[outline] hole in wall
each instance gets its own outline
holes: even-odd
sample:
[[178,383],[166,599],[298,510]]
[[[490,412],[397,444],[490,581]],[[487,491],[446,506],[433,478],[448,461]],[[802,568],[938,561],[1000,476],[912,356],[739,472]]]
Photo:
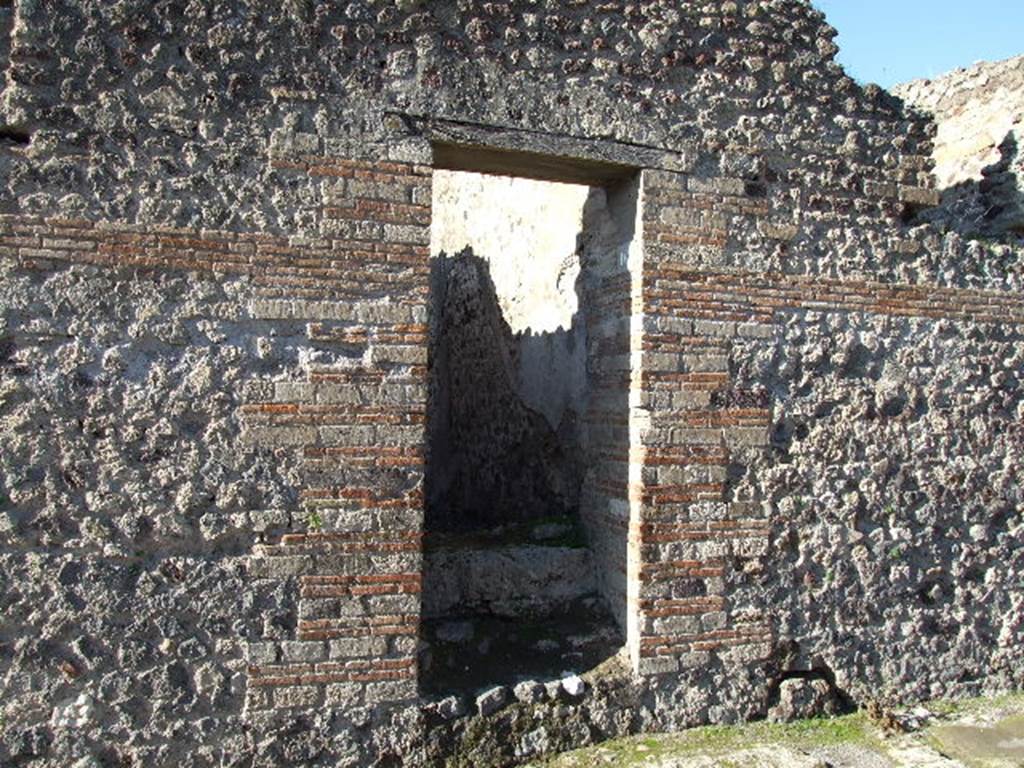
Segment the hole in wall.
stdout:
[[0,142],[21,146],[25,146],[29,144],[31,140],[31,134],[27,131],[12,129],[0,129]]
[[506,174],[515,158],[501,158],[503,175],[464,170],[473,160],[455,155],[456,168],[437,168],[433,178],[428,456],[426,473],[423,611],[420,664],[421,689],[428,695],[469,692],[492,685],[585,672],[618,652],[623,646],[626,608],[625,572],[628,518],[616,496],[628,486],[628,376],[621,376],[623,343],[629,344],[628,304],[614,299],[629,283],[629,255],[635,227],[638,187],[636,176],[595,185],[591,176],[564,183]]

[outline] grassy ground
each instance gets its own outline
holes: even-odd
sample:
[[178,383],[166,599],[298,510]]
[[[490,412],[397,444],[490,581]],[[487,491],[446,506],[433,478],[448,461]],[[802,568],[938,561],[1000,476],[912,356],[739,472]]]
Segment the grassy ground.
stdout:
[[843,717],[800,721],[788,724],[761,722],[738,726],[710,726],[692,729],[682,733],[633,737],[610,742],[597,747],[567,753],[542,764],[548,768],[568,768],[572,766],[604,765],[625,768],[657,764],[667,758],[706,756],[723,756],[767,744],[782,745],[799,749],[846,744],[877,745],[879,738],[863,713]]
[[792,768],[829,765],[838,768],[865,766],[920,767],[925,766],[995,768],[1024,766],[1014,749],[1024,742],[1024,693],[999,697],[956,702],[937,701],[916,710],[928,712],[920,729],[908,733],[892,732],[863,711],[842,717],[807,720],[786,724],[761,722],[738,726],[712,726],[694,729],[678,734],[650,735],[617,740],[595,747],[563,754],[542,763],[534,764],[534,768],[630,768],[662,766],[672,768],[785,766]]

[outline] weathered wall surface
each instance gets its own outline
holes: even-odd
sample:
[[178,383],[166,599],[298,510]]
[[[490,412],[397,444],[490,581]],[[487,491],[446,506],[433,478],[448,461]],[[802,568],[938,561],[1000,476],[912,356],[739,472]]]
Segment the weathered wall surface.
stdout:
[[[957,695],[987,686],[1019,685],[1020,603],[1016,551],[1021,541],[1019,466],[1019,330],[1023,306],[1013,291],[943,287],[942,282],[977,281],[971,259],[944,262],[946,272],[895,283],[846,275],[841,279],[718,269],[744,234],[764,228],[769,209],[681,174],[645,173],[645,351],[643,368],[652,429],[646,433],[642,522],[642,668],[678,673],[703,690],[707,678],[728,689],[727,706],[753,714],[769,704],[777,683],[788,675],[816,674],[837,685],[836,697]],[[718,216],[724,228],[698,230],[681,243],[677,221]],[[997,286],[1018,278],[1013,268],[996,273],[993,258],[988,278]],[[918,255],[938,259],[939,238],[920,244]]]
[[433,175],[433,197],[431,229],[431,252],[435,257],[443,253],[453,257],[468,248],[487,263],[502,315],[513,334],[533,333],[537,334],[571,330],[579,305],[576,282],[580,272],[580,238],[584,225],[584,208],[591,194],[588,186],[466,172],[438,170]]
[[[1011,245],[981,243],[915,216],[938,200],[930,174],[933,128],[879,89],[862,89],[843,74],[822,16],[799,0],[725,2],[399,3],[18,1],[0,113],[0,257],[4,263],[2,387],[3,718],[0,762],[31,765],[399,764],[439,760],[455,746],[499,763],[625,731],[763,715],[782,676],[812,668],[855,697],[889,686],[900,699],[1022,684],[1020,441],[1021,254]],[[637,670],[577,700],[522,704],[487,719],[449,719],[418,700],[416,658],[422,566],[431,139],[621,162],[642,170],[636,273],[605,276],[586,333],[608,397],[591,397],[586,421],[606,427],[609,446],[594,481],[615,525],[629,533],[625,577]],[[524,712],[544,713],[552,735],[523,730]]]
[[[380,205],[379,195],[429,195],[429,178],[412,166],[332,165],[337,198],[367,206],[362,241],[332,241],[13,216],[4,219],[3,368],[5,442],[3,459],[4,657],[3,762],[63,765],[105,763],[210,765],[238,760],[270,765],[331,755],[336,764],[365,764],[398,749],[410,726],[371,728],[369,736],[355,738],[356,723],[385,723],[393,714],[377,704],[415,696],[414,655],[418,620],[426,321],[427,232],[407,223],[414,213]],[[345,719],[320,714],[317,737],[294,716],[326,701],[344,702]]]
[[909,105],[934,116],[938,127],[933,154],[937,184],[944,192],[944,210],[935,215],[956,216],[956,224],[961,231],[990,235],[1024,231],[1024,162],[1020,149],[1024,128],[1024,56],[999,62],[978,64],[931,80],[915,81],[898,86],[893,92]]
[[738,452],[731,459],[739,465],[728,482],[731,497],[755,499],[769,523],[770,551],[734,573],[727,588],[734,605],[763,605],[776,622],[775,664],[823,674],[854,700],[909,695],[926,699],[1020,686],[1024,597],[1021,593],[1024,533],[1024,445],[1022,441],[1024,347],[1018,316],[1010,326],[989,318],[960,320],[852,310],[833,312],[794,308],[778,312],[769,337],[734,341],[729,356],[737,390],[761,393],[771,402],[770,444],[764,449]]
[[[698,165],[763,186],[765,172],[800,176],[821,195],[828,189],[845,199],[851,177],[879,183],[862,215],[881,214],[875,233],[928,178],[909,158],[926,152],[923,122],[908,121],[884,91],[862,91],[833,60],[835,33],[803,2],[561,3],[540,10],[533,3],[327,3],[127,1],[116,3],[63,0],[58,3],[19,2],[2,123],[32,132],[29,154],[3,156],[4,211],[76,214],[194,226],[322,232],[329,226],[321,210],[324,178],[299,176],[273,164],[272,157],[283,153],[424,160],[413,115],[449,118],[579,137],[612,137],[668,151],[667,159],[680,167]],[[803,150],[794,154],[774,141],[780,135]]]
[[[261,332],[246,310],[247,287],[238,280],[200,280],[184,275],[118,276],[87,266],[39,271],[5,261],[2,267],[3,407],[2,561],[4,720],[3,762],[14,765],[59,753],[69,763],[90,755],[114,763],[123,755],[114,745],[136,741],[132,754],[141,762],[159,763],[187,748],[200,760],[218,761],[223,750],[244,747],[238,719],[245,691],[245,639],[262,631],[263,612],[288,611],[280,594],[254,587],[245,576],[250,545],[265,532],[289,527],[296,464],[273,449],[244,449],[239,442],[238,386],[256,367],[270,373],[292,364],[301,344],[295,337],[278,338],[261,361],[253,355]],[[168,728],[178,729],[184,738],[168,738]],[[267,508],[283,510],[275,516],[259,511]]]

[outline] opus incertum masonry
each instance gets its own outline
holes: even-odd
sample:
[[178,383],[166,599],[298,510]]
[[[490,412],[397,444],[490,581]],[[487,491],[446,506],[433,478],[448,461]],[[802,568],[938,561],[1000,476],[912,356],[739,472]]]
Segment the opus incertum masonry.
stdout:
[[931,169],[935,123],[877,87],[856,84],[835,61],[834,31],[802,0],[715,2],[314,0],[19,0],[0,4],[6,76],[0,110],[0,764],[23,766],[500,766],[627,733],[764,717],[794,684],[814,691],[821,712],[877,698],[906,701],[1019,687],[1023,676],[1024,280],[1012,214],[973,229],[944,211]]

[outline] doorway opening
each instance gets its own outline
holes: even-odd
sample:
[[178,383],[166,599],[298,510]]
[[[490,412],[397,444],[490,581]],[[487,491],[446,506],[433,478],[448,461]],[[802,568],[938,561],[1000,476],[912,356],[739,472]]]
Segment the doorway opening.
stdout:
[[423,602],[420,665],[421,689],[427,695],[469,692],[489,686],[584,673],[620,651],[626,633],[631,299],[639,252],[637,219],[639,180],[632,168],[547,160],[538,164],[534,156],[443,147],[436,151],[432,205],[430,333]]

